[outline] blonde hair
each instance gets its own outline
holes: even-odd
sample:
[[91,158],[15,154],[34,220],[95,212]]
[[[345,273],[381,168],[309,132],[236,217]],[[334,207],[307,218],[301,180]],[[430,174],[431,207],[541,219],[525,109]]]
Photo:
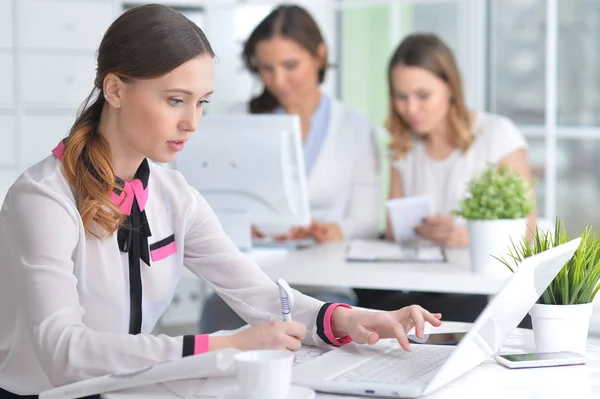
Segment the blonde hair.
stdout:
[[400,66],[410,66],[422,68],[430,72],[445,82],[449,87],[451,97],[448,115],[448,120],[451,145],[465,152],[473,142],[469,112],[464,101],[461,76],[451,50],[440,38],[433,34],[414,34],[405,38],[393,54],[388,67],[389,103],[388,116],[386,122],[386,127],[391,135],[391,142],[390,149],[394,158],[401,158],[412,149],[412,142],[415,135],[414,131],[402,118],[394,108],[392,81],[391,75],[394,68]]
[[115,175],[111,163],[109,144],[96,130],[105,101],[103,96],[99,94],[91,106],[86,107],[73,126],[65,146],[62,161],[62,170],[66,179],[73,188],[80,215],[87,232],[92,232],[90,228],[94,221],[102,230],[111,235],[118,229],[126,218],[119,208],[111,200],[110,196],[114,189],[123,189],[115,183]]

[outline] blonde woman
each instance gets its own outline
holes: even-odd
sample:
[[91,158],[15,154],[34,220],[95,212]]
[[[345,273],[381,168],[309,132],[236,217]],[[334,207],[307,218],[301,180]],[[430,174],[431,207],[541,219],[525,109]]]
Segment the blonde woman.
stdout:
[[[510,120],[501,116],[469,110],[465,104],[460,74],[452,52],[442,40],[431,34],[414,34],[406,38],[393,54],[389,67],[390,106],[387,127],[391,134],[393,163],[391,174],[390,198],[419,195],[429,195],[433,197],[436,216],[425,220],[416,230],[423,237],[445,246],[468,244],[467,230],[463,220],[450,216],[451,211],[458,208],[460,200],[465,196],[466,182],[479,173],[489,164],[505,165],[517,172],[529,182],[532,178],[526,158],[527,144],[522,134]],[[533,212],[529,219],[532,226],[535,220]]]
[[[405,38],[391,57],[388,72],[390,97],[387,127],[391,135],[391,151],[393,159],[391,171],[390,198],[421,195],[429,195],[434,199],[435,215],[424,220],[416,230],[419,235],[443,246],[461,246],[469,244],[466,223],[460,218],[451,216],[451,211],[458,208],[460,200],[466,195],[466,183],[490,164],[506,165],[530,182],[531,176],[526,157],[527,144],[522,134],[510,120],[501,116],[469,110],[465,104],[460,74],[452,52],[445,43],[433,34],[414,34]],[[359,290],[359,306],[386,309],[411,301],[416,301],[431,309],[443,312],[446,318],[452,320],[473,321],[487,303],[487,297],[472,295],[454,295],[430,293],[408,293]],[[389,219],[387,237],[392,239]],[[534,224],[535,216],[533,211],[529,223]]]

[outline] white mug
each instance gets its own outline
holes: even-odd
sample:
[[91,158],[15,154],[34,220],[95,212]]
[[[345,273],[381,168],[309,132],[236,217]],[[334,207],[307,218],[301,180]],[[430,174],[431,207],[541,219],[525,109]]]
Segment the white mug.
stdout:
[[234,356],[239,393],[239,398],[250,399],[285,399],[289,392],[291,384],[292,374],[292,368],[294,360],[294,353],[283,350],[255,350],[239,353]]

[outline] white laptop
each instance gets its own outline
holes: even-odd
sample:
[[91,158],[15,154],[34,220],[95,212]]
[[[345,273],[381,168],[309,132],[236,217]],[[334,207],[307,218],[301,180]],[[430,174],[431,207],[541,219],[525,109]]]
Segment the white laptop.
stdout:
[[325,392],[384,397],[417,397],[429,394],[474,368],[498,352],[507,338],[511,334],[565,264],[573,255],[580,242],[579,238],[524,260],[514,274],[490,302],[457,346],[443,346],[411,344],[412,352],[404,352],[397,343],[391,342],[373,346],[351,344],[330,351],[319,357],[296,366],[293,377],[294,383]]

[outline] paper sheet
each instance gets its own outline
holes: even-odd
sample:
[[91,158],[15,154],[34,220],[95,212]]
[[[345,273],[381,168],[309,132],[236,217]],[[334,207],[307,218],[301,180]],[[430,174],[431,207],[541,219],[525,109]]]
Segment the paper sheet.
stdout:
[[424,195],[422,196],[410,196],[388,200],[386,203],[391,223],[392,230],[396,241],[399,242],[409,239],[419,238],[415,232],[415,228],[423,223],[423,219],[434,215],[433,197],[430,195]]
[[327,348],[307,346],[302,346],[300,350],[295,353],[296,357],[294,364],[294,366],[301,364],[308,361],[313,360],[324,354],[329,352],[333,348]]

